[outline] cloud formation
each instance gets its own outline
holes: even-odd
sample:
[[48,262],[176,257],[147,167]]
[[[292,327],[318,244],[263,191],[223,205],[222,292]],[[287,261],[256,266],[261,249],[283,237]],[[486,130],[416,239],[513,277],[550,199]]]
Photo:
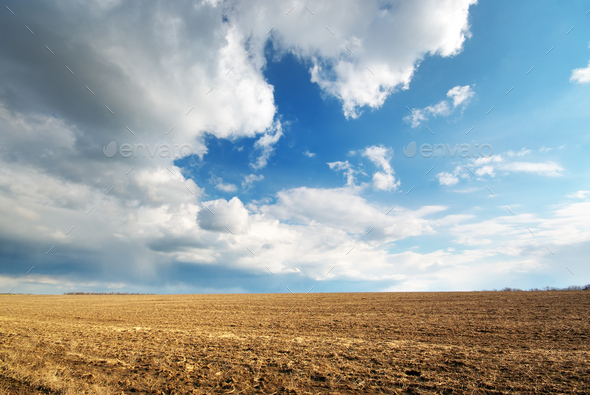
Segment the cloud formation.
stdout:
[[[331,162],[327,163],[331,170],[338,171],[342,171],[346,177],[346,187],[354,190],[359,191],[371,186],[376,190],[389,191],[396,191],[401,182],[395,178],[395,172],[390,163],[393,156],[393,152],[392,148],[380,145],[378,146],[369,146],[359,151],[362,157],[368,158],[379,171],[373,173],[371,183],[365,182],[357,183],[357,176],[367,176],[367,173],[363,170],[363,164],[353,165],[348,160]],[[348,153],[351,155],[356,155],[357,151]]]
[[[563,206],[542,218],[527,214],[476,221],[467,214],[449,215],[444,205],[391,206],[369,201],[360,194],[370,189],[395,193],[400,184],[393,167],[393,149],[382,145],[365,146],[353,160],[329,162],[330,169],[342,171],[347,181],[343,188],[289,187],[261,200],[246,202],[238,197],[214,200],[170,158],[105,158],[101,148],[111,141],[148,144],[191,143],[199,157],[208,151],[206,135],[239,142],[251,151],[251,167],[256,170],[271,166],[275,147],[284,140],[283,127],[274,100],[274,88],[264,79],[265,46],[272,44],[278,54],[292,53],[309,66],[310,78],[325,94],[341,101],[344,117],[358,118],[364,110],[380,108],[392,90],[407,89],[421,60],[428,56],[452,56],[460,52],[469,34],[469,7],[475,1],[365,2],[348,0],[323,2],[307,9],[298,1],[289,15],[281,2],[194,2],[136,4],[112,2],[92,2],[88,7],[65,3],[42,3],[26,10],[55,53],[55,57],[32,37],[14,35],[14,42],[0,41],[2,82],[0,86],[0,169],[1,251],[6,263],[0,284],[18,277],[24,262],[42,262],[41,272],[32,274],[35,285],[124,287],[129,284],[171,284],[191,282],[181,275],[167,277],[173,268],[213,268],[242,275],[261,276],[270,268],[278,275],[289,273],[319,281],[329,279],[384,282],[398,290],[447,284],[491,257],[502,257],[478,274],[520,270],[543,264],[533,247],[581,245],[587,241],[588,202]],[[493,177],[504,171],[557,177],[566,171],[559,163],[520,160],[530,152],[520,150],[514,157],[471,161],[475,176],[456,169],[436,175],[441,185],[456,185],[465,177]],[[446,92],[446,99],[420,110],[412,126],[435,116],[447,116],[465,107],[475,97],[472,86],[455,86]],[[449,233],[457,249],[410,250],[396,246],[400,241]],[[264,177],[244,171],[243,179],[231,184],[218,177],[207,187],[235,193],[239,184],[245,190]],[[532,221],[538,239],[529,238],[523,225]],[[3,37],[12,37],[13,22],[0,26]],[[498,242],[505,235],[515,238],[506,245]],[[584,73],[579,72],[574,82],[582,82]],[[353,255],[345,255],[354,246]]]
[[379,146],[372,146],[365,148],[362,155],[372,160],[370,161],[382,170],[373,174],[373,186],[375,189],[388,191],[395,190],[399,187],[400,181],[395,182],[394,171],[390,163],[392,156],[392,152],[391,148],[387,148],[382,145]]
[[258,157],[254,163],[250,163],[250,166],[256,169],[260,169],[266,166],[270,157],[273,153],[274,147],[282,136],[283,135],[281,123],[278,120],[273,126],[272,130],[271,130],[266,133],[255,142],[254,147],[260,153]]
[[447,92],[447,97],[451,100],[443,100],[438,103],[421,109],[415,108],[411,110],[412,114],[404,117],[404,121],[411,123],[412,128],[418,127],[421,123],[426,121],[431,117],[443,116],[445,117],[451,115],[456,108],[465,108],[465,107],[475,95],[475,93],[468,84],[467,86],[456,86],[452,88]]
[[346,183],[347,187],[351,187],[351,188],[356,186],[356,179],[355,174],[365,174],[359,170],[357,170],[350,164],[348,160],[344,161],[344,162],[340,161],[332,162],[327,163],[331,170],[339,171],[343,171],[346,177]]
[[237,190],[237,186],[233,184],[229,183],[224,183],[222,178],[218,177],[211,177],[210,182],[219,190],[225,192],[236,192]]
[[242,188],[250,188],[253,184],[255,182],[260,181],[264,179],[264,176],[262,175],[248,174],[250,175],[245,176],[243,181],[242,184]]
[[590,82],[590,60],[587,67],[585,68],[580,68],[572,70],[571,76],[570,77],[570,81],[573,82],[581,84]]
[[448,172],[441,172],[436,175],[439,181],[440,185],[451,186],[458,184],[460,180],[459,179],[456,175]]
[[[540,162],[530,162],[509,160],[505,158],[523,157],[530,154],[533,151],[523,148],[518,152],[508,151],[505,156],[500,154],[489,157],[485,157],[473,158],[467,166],[469,170],[464,166],[456,166],[452,172],[441,172],[435,175],[440,185],[447,186],[457,185],[461,179],[468,180],[475,176],[476,180],[483,180],[486,176],[495,177],[499,171],[504,174],[515,173],[525,173],[538,176],[553,177],[558,177],[563,175],[565,170],[561,165],[552,161]],[[474,192],[477,188],[469,190]]]
[[[254,1],[247,4],[235,1],[223,4],[228,21],[238,29],[257,53],[262,54],[265,41],[272,37],[272,44],[279,53],[292,53],[299,58],[310,63],[311,80],[319,86],[323,92],[342,101],[344,116],[354,118],[360,116],[363,107],[379,108],[395,89],[408,89],[412,77],[420,61],[427,55],[449,57],[461,52],[464,41],[470,36],[468,20],[470,6],[476,4],[476,0],[468,0],[441,2],[426,0],[416,2],[348,0],[344,2],[331,0],[315,4],[308,10],[304,3],[296,2],[289,6],[269,1]],[[267,35],[272,26],[276,27]]]

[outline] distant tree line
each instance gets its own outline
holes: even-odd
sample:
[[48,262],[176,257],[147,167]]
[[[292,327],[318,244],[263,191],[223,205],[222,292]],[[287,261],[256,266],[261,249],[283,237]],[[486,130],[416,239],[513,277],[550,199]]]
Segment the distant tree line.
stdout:
[[[563,288],[553,287],[548,286],[541,288],[533,288],[526,290],[521,289],[517,288],[506,287],[501,289],[492,289],[491,291],[497,292],[518,291],[522,292],[533,291],[575,291],[590,290],[590,284],[582,286],[574,285]],[[156,295],[153,293],[135,293],[113,292],[68,292],[63,295]],[[491,290],[483,290],[485,293]]]
[[498,290],[499,289],[494,289],[491,291],[498,291],[502,292],[511,291],[573,291],[590,290],[590,284],[586,284],[588,285],[582,286],[575,285],[562,288],[552,287],[548,286],[541,288],[533,288],[526,290],[515,288],[506,287],[502,289]]
[[68,293],[64,293],[64,295],[156,295],[153,293],[135,293],[115,292],[66,292]]

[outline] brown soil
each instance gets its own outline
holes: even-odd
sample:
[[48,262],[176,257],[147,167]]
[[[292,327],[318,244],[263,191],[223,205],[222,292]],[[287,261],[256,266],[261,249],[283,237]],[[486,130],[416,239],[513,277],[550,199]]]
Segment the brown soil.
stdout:
[[83,393],[90,394],[239,394],[349,394],[533,394],[590,393],[590,353],[589,328],[590,292],[544,292],[295,294],[267,295],[26,296],[2,295],[0,317],[0,393],[17,394]]

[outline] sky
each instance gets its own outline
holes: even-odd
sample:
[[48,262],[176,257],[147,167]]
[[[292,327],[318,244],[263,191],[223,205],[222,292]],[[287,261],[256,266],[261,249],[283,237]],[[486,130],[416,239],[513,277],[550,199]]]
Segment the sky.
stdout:
[[404,1],[194,1],[134,3],[112,0],[86,2],[64,1],[27,3],[5,0],[0,15],[0,290],[13,293],[115,292],[198,293],[458,291],[590,284],[590,158],[590,43],[590,2]]

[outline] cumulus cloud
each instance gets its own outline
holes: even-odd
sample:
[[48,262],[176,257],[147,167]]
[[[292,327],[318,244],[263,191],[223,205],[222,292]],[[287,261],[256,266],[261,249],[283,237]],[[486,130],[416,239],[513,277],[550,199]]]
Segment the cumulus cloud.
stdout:
[[265,176],[261,175],[250,174],[244,177],[244,181],[242,183],[242,187],[245,188],[250,188],[254,182],[260,181],[264,179],[264,177]]
[[[371,185],[375,190],[394,191],[399,187],[400,183],[394,176],[395,172],[390,163],[393,153],[391,148],[382,145],[378,146],[370,146],[358,151],[364,157],[368,159],[380,170],[372,174],[372,183],[362,183],[357,186],[357,175],[368,176],[362,169],[362,164],[357,166],[352,165],[348,160],[331,162],[327,163],[330,168],[335,171],[342,171],[347,179],[346,186],[355,190],[360,191]],[[356,150],[353,155],[356,155]]]
[[570,77],[570,81],[573,82],[582,84],[583,83],[589,83],[590,81],[590,62],[589,60],[588,65],[586,68],[580,68],[572,70],[571,76]]
[[378,146],[372,146],[368,147],[363,151],[363,155],[371,160],[376,166],[380,168],[386,173],[393,173],[393,169],[389,163],[392,156],[392,152],[391,148],[387,148],[382,145]]
[[337,232],[345,231],[350,233],[362,235],[373,226],[381,228],[370,233],[376,238],[391,241],[411,235],[417,235],[424,232],[428,233],[433,230],[426,220],[421,219],[431,214],[446,210],[441,206],[429,206],[413,212],[407,211],[394,210],[388,213],[387,207],[381,207],[370,203],[350,189],[326,189],[301,187],[279,192],[276,204],[259,206],[256,210],[269,216],[285,221],[287,220],[306,225],[319,224],[333,228]]
[[487,166],[483,166],[477,169],[476,170],[475,174],[479,176],[487,175],[491,175],[489,176],[494,177],[495,175],[494,167],[489,165]]
[[436,174],[438,180],[440,185],[448,186],[452,186],[457,184],[460,182],[460,178],[469,178],[468,174],[464,173],[464,166],[456,166],[452,173],[450,172],[443,172]]
[[355,175],[360,173],[365,174],[358,170],[356,170],[347,160],[343,162],[342,161],[330,162],[327,163],[331,170],[339,171],[343,171],[347,181],[346,184],[349,187],[356,187],[356,179]]
[[466,105],[473,97],[475,93],[470,86],[455,86],[447,92],[447,96],[454,102],[452,104],[454,108],[462,105]]
[[[55,57],[26,34],[14,34],[23,27],[11,21],[0,25],[0,34],[12,41],[0,40],[2,84],[0,88],[0,251],[4,260],[2,286],[27,271],[29,262],[43,262],[29,276],[39,283],[70,287],[105,286],[120,289],[134,284],[158,282],[165,285],[186,282],[187,271],[208,266],[250,274],[266,272],[266,265],[279,273],[297,272],[309,278],[324,279],[330,265],[338,265],[329,278],[404,282],[417,271],[476,261],[481,255],[445,252],[392,254],[389,249],[396,240],[433,234],[444,224],[439,220],[446,207],[428,206],[416,209],[390,208],[365,200],[353,188],[331,189],[294,188],[281,191],[273,199],[245,204],[238,198],[204,201],[206,192],[169,158],[105,158],[101,149],[112,141],[120,144],[191,144],[198,157],[207,154],[206,135],[241,142],[254,141],[251,167],[258,169],[267,166],[283,134],[271,85],[264,79],[265,46],[271,43],[279,55],[290,52],[310,66],[310,79],[327,95],[340,99],[345,117],[357,118],[365,108],[379,108],[393,91],[408,88],[419,62],[427,56],[453,56],[460,52],[469,34],[468,15],[473,0],[446,2],[431,1],[387,3],[347,0],[322,2],[312,6],[314,16],[299,2],[288,16],[284,4],[266,1],[188,2],[138,4],[114,2],[95,2],[83,7],[70,3],[41,3],[25,11],[55,53]],[[394,191],[399,184],[390,162],[393,151],[380,145],[358,150],[378,168],[372,176],[373,188]],[[432,112],[442,114],[467,104],[470,90],[459,86],[447,91],[448,100]],[[331,169],[345,172],[348,187],[356,185],[355,176],[366,175],[346,161],[329,163]],[[233,193],[237,187],[214,177],[213,187]],[[249,174],[241,185],[246,188],[263,177]],[[354,261],[344,254],[354,244]]]
[[315,156],[316,154],[311,152],[308,150],[306,150],[303,154],[308,157],[310,157],[310,158]]
[[228,201],[221,199],[207,202],[203,202],[204,207],[198,213],[196,220],[200,228],[208,231],[238,234],[242,234],[248,232],[249,222],[249,217],[248,212],[239,198],[235,197]]
[[451,173],[447,172],[442,172],[437,174],[437,177],[439,181],[440,185],[451,186],[456,185],[460,181],[458,177],[455,175]]
[[229,183],[224,183],[222,178],[218,177],[211,177],[210,182],[214,184],[215,188],[224,192],[233,192],[237,191],[237,186],[233,184]]
[[274,147],[282,136],[283,135],[281,123],[278,120],[273,126],[272,131],[266,133],[255,142],[254,146],[260,153],[258,157],[254,163],[250,163],[250,166],[257,170],[266,166],[270,157],[273,153]]
[[[419,61],[429,54],[447,57],[459,53],[466,38],[470,36],[468,21],[469,6],[476,1],[463,1],[448,3],[429,1],[409,3],[383,4],[379,2],[346,2],[346,9],[355,11],[346,14],[342,13],[342,3],[334,1],[317,4],[313,13],[320,14],[334,35],[330,34],[323,24],[316,24],[308,17],[310,24],[306,34],[296,33],[297,37],[290,36],[295,53],[312,60],[311,77],[325,92],[342,100],[344,113],[348,117],[359,117],[362,107],[379,108],[396,87],[407,89]],[[387,37],[397,37],[393,42]],[[355,20],[354,25],[346,23]]]
[[397,189],[400,185],[400,181],[396,182],[395,178],[392,174],[388,174],[383,172],[378,172],[373,174],[372,181],[373,179],[373,185],[375,189],[380,190],[389,191]]
[[[96,94],[93,98],[86,89],[70,91],[56,88],[71,80],[70,74],[55,74],[41,64],[43,55],[24,41],[21,45],[3,47],[4,59],[0,67],[6,77],[8,91],[37,92],[19,99],[19,103],[30,103],[31,108],[50,108],[85,131],[77,140],[100,146],[115,140],[129,129],[140,132],[144,144],[152,143],[155,137],[171,130],[168,138],[195,145],[195,153],[201,156],[207,152],[203,137],[206,132],[222,138],[260,137],[254,147],[260,153],[250,165],[257,169],[265,166],[282,134],[281,124],[275,118],[273,88],[265,81],[262,71],[265,65],[264,46],[270,39],[278,54],[290,52],[312,64],[310,76],[325,93],[341,99],[346,117],[357,117],[365,106],[377,109],[396,86],[406,90],[419,61],[426,55],[452,56],[460,52],[464,41],[470,35],[468,22],[469,8],[476,1],[466,0],[443,4],[435,1],[426,0],[414,3],[384,4],[378,1],[325,2],[314,7],[315,20],[302,4],[297,4],[287,17],[281,3],[258,1],[248,3],[207,1],[195,5],[189,2],[161,5],[141,6],[142,22],[133,17],[140,12],[138,5],[92,3],[87,10],[64,3],[44,4],[28,12],[41,14],[38,28],[53,32],[52,42],[68,43],[69,47],[54,47],[83,80]],[[90,101],[115,110],[116,123],[87,110]],[[12,25],[4,24],[2,33],[9,36]],[[11,64],[21,63],[20,72],[15,74]],[[68,31],[51,28],[64,25],[68,23]],[[38,59],[25,58],[25,53],[33,53]],[[68,48],[84,49],[69,54]],[[391,48],[391,35],[398,38]],[[317,18],[322,18],[326,22],[318,25]],[[60,81],[56,86],[45,81]],[[271,34],[267,34],[270,26],[275,26]],[[334,34],[325,29],[326,24]]]
[[475,95],[475,93],[468,84],[467,86],[456,86],[450,89],[447,93],[447,97],[450,98],[450,101],[444,100],[438,103],[421,109],[415,108],[411,109],[412,114],[404,117],[405,121],[410,123],[413,128],[418,127],[423,122],[427,121],[430,117],[445,116],[450,116],[457,107],[464,108]]
[[[150,204],[138,204],[124,194],[111,194],[117,189],[126,190],[125,184],[117,184],[109,195],[93,193],[91,188],[84,190],[71,183],[62,185],[58,179],[48,179],[46,185],[38,185],[35,175],[24,169],[14,181],[3,167],[0,171],[0,183],[6,191],[7,181],[12,180],[10,192],[25,197],[19,205],[10,205],[10,196],[2,194],[0,236],[11,243],[2,243],[1,251],[5,255],[11,245],[31,251],[40,250],[39,245],[48,247],[30,257],[34,264],[38,258],[48,267],[64,265],[64,258],[76,259],[68,276],[36,274],[31,278],[42,283],[52,293],[59,287],[79,289],[108,286],[128,290],[130,280],[139,283],[138,276],[153,282],[158,277],[184,284],[187,278],[168,279],[165,269],[172,263],[194,266],[220,267],[224,274],[224,281],[228,282],[227,273],[237,270],[245,276],[260,275],[269,269],[275,273],[297,273],[305,278],[321,281],[328,279],[385,282],[397,290],[440,287],[452,277],[454,282],[447,286],[456,289],[474,287],[472,278],[456,279],[467,269],[487,273],[485,259],[496,258],[489,274],[538,270],[542,261],[535,249],[543,249],[546,244],[555,252],[562,246],[586,246],[590,238],[587,227],[590,216],[588,203],[563,206],[544,219],[523,212],[480,222],[470,215],[445,215],[445,206],[426,206],[410,209],[397,205],[393,208],[368,201],[349,188],[293,188],[278,192],[275,201],[253,202],[245,206],[239,197],[200,202],[186,188],[201,196],[194,184],[178,175],[174,179],[168,171],[139,171],[134,179]],[[410,237],[429,237],[439,233],[449,233],[458,247],[455,251],[448,250],[390,252],[391,244]],[[109,275],[93,275],[92,283],[82,279],[89,276],[81,270],[90,266],[104,270]],[[38,285],[21,284],[21,290],[40,289]],[[0,277],[0,285],[10,284],[14,277]],[[529,226],[537,235],[532,238],[524,226]],[[49,255],[43,255],[52,245],[56,246]],[[72,224],[77,225],[73,232],[66,234]],[[118,282],[108,281],[115,273]],[[94,210],[86,217],[85,212],[94,206]],[[57,201],[64,196],[69,200]]]
[[[430,0],[415,2],[391,2],[348,0],[344,3],[334,0],[313,4],[313,16],[302,3],[296,3],[291,11],[282,4],[268,1],[256,1],[247,3],[233,2],[225,5],[228,20],[249,38],[250,45],[255,47],[254,52],[262,54],[265,40],[271,38],[276,50],[283,53],[290,52],[310,63],[311,78],[325,93],[342,100],[345,117],[359,117],[363,107],[378,108],[395,89],[407,89],[419,62],[427,55],[449,57],[461,52],[464,41],[470,36],[468,20],[469,8],[476,1],[468,0],[442,3]],[[275,26],[271,34],[266,35],[271,26]],[[389,37],[397,37],[393,42]]]
[[373,186],[375,189],[388,191],[397,189],[400,185],[400,181],[395,182],[394,171],[390,164],[390,162],[392,155],[392,148],[387,148],[381,145],[382,146],[371,146],[364,149],[363,155],[371,160],[381,171],[374,173],[373,178]]

